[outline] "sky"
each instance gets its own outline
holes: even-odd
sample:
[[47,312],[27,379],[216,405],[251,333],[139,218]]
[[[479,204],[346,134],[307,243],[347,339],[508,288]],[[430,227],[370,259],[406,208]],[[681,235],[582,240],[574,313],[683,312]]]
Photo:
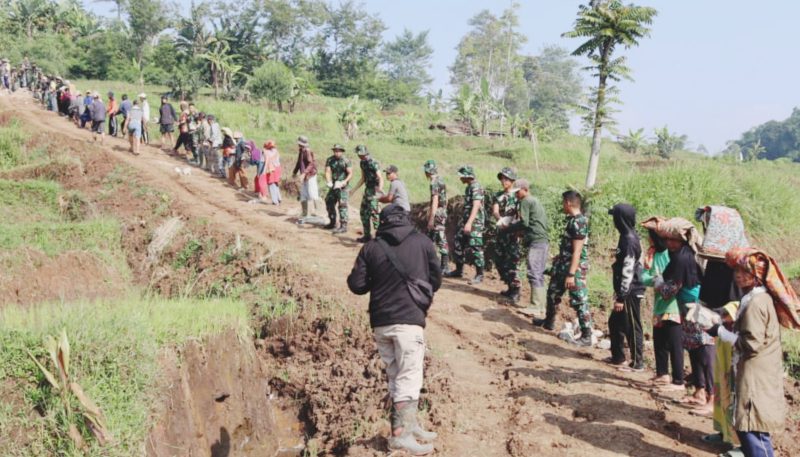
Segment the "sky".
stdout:
[[[800,16],[800,1],[792,0],[636,0],[636,4],[655,7],[659,13],[654,22],[651,37],[642,40],[639,47],[625,51],[634,81],[620,83],[622,104],[616,116],[620,133],[642,128],[651,136],[654,128],[668,126],[672,132],[689,135],[689,147],[695,148],[702,144],[712,153],[723,149],[726,141],[736,139],[745,131],[766,121],[786,119],[800,102],[797,89],[800,66],[796,48],[798,42],[796,18]],[[361,0],[366,9],[379,15],[386,25],[385,39],[390,40],[407,28],[415,32],[429,30],[429,42],[435,50],[430,72],[434,79],[433,88],[451,92],[449,67],[455,59],[458,42],[469,31],[468,20],[484,8],[499,14],[510,5],[510,0]],[[561,34],[572,27],[580,0],[519,0],[520,31],[529,39],[522,52],[536,54],[545,45],[556,44],[572,50],[579,44],[579,40],[561,38]],[[85,0],[86,7],[101,14],[113,15],[113,4]],[[595,83],[587,73],[584,77],[586,88]],[[178,4],[188,5],[190,0],[178,0]]]

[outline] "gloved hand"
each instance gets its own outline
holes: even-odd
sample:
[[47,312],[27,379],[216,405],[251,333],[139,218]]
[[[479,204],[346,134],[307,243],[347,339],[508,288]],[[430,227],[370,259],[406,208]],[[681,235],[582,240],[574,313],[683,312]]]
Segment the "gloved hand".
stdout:
[[336,181],[333,187],[335,189],[340,189],[344,187],[345,185],[346,184],[342,181]]
[[329,180],[326,184],[328,188],[333,188],[333,183],[330,181]]
[[655,289],[659,289],[663,286],[664,282],[663,278],[661,275],[657,275],[659,276],[654,277],[653,282],[654,280],[654,287]]

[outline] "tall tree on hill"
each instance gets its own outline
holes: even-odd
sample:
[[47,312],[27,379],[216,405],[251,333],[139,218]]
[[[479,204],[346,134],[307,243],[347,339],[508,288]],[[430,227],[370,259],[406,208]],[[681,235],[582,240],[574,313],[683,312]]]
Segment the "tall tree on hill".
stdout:
[[347,0],[336,6],[326,5],[325,12],[326,20],[316,41],[316,50],[313,67],[323,93],[330,96],[346,97],[362,93],[375,78],[381,36],[386,27],[378,17],[370,14],[352,0]]
[[504,99],[509,86],[514,80],[514,73],[518,71],[519,53],[522,46],[527,40],[525,36],[517,31],[519,24],[519,19],[516,11],[519,5],[514,3],[499,17],[488,10],[481,11],[470,20],[469,24],[472,28],[461,40],[457,47],[458,54],[454,63],[450,68],[452,85],[459,87],[466,83],[475,91],[479,91],[482,77],[488,81],[490,91],[495,98]]
[[433,53],[433,49],[428,42],[428,30],[415,34],[406,28],[403,33],[390,42],[386,43],[383,47],[381,58],[391,84],[403,85],[404,91],[418,97],[423,88],[433,81],[427,70],[430,64]]
[[321,0],[262,0],[256,2],[258,14],[263,17],[262,26],[265,42],[270,44],[275,58],[290,66],[296,66],[305,58],[308,51],[318,30],[324,23],[326,16],[326,4]]
[[144,65],[144,58],[146,54],[152,47],[154,38],[160,33],[167,28],[169,24],[166,18],[169,16],[166,5],[160,0],[137,0],[136,7],[127,10],[131,37],[131,44],[134,50],[137,68],[139,72],[139,81],[140,85],[144,85],[144,77],[143,73]]
[[576,56],[586,56],[590,59],[598,84],[591,98],[594,106],[587,116],[593,132],[590,161],[586,181],[586,187],[591,188],[595,185],[599,163],[601,138],[602,131],[608,120],[610,104],[617,101],[613,95],[615,87],[609,85],[609,81],[614,82],[631,76],[624,56],[614,57],[615,52],[620,45],[626,49],[638,45],[640,39],[649,36],[653,19],[658,14],[654,8],[638,6],[631,4],[625,5],[621,0],[591,0],[589,4],[579,6],[578,16],[573,29],[563,34],[566,38],[588,38],[572,54]]

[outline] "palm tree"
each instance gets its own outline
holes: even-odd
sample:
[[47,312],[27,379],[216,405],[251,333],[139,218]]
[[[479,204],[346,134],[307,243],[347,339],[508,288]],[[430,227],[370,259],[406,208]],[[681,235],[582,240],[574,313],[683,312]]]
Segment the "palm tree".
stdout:
[[762,145],[760,137],[746,152],[746,161],[754,161],[758,159],[765,151],[766,153],[766,148]]
[[618,46],[629,48],[638,45],[640,39],[649,36],[651,23],[658,12],[653,8],[637,6],[632,4],[626,5],[619,0],[593,0],[587,5],[579,6],[578,16],[573,29],[561,35],[568,38],[588,38],[571,54],[575,56],[586,56],[591,60],[598,79],[598,85],[593,95],[594,107],[589,116],[593,134],[590,161],[586,181],[586,188],[592,188],[595,184],[599,162],[601,133],[608,116],[608,103],[615,100],[607,97],[609,79],[616,81],[629,76],[630,70],[626,65],[625,57],[613,57],[615,51]]
[[53,5],[45,0],[18,0],[10,4],[7,12],[8,16],[12,23],[18,24],[24,31],[28,39],[32,39],[34,31],[44,28],[50,22],[50,18],[53,17],[54,10]]
[[619,137],[619,145],[627,152],[636,155],[646,146],[647,140],[644,132],[644,128],[641,128],[635,131],[633,130],[628,130],[628,135]]

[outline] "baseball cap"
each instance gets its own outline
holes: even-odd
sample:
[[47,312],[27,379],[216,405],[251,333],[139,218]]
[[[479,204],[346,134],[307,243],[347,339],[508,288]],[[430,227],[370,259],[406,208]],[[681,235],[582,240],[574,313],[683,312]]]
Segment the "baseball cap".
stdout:
[[516,180],[515,180],[513,188],[512,187],[511,192],[515,192],[521,189],[529,190],[530,189],[530,185],[527,179],[518,179]]

